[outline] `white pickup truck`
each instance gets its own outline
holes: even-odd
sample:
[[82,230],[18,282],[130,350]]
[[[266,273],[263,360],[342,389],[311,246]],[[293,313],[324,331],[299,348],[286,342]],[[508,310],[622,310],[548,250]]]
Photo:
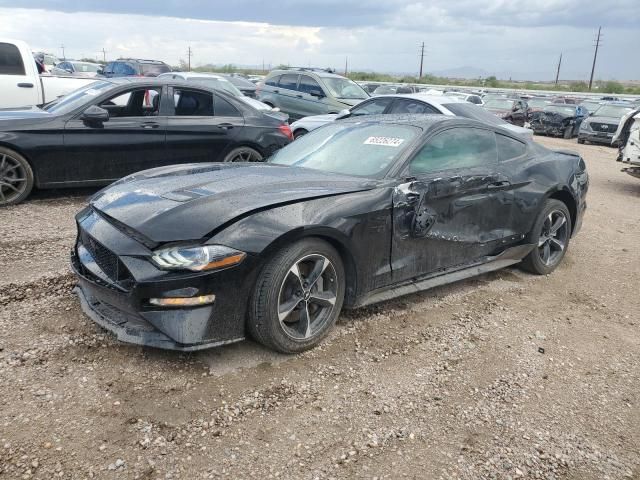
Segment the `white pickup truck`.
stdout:
[[0,108],[11,108],[34,105],[41,105],[52,101],[61,96],[95,81],[95,79],[69,76],[60,76],[48,74],[39,74],[30,48],[25,42],[17,40],[0,39]]

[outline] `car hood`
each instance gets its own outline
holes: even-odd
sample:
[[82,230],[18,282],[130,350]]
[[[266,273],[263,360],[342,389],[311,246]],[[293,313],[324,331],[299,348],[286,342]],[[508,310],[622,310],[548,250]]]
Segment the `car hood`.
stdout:
[[504,109],[499,109],[487,107],[483,107],[485,108],[489,111],[497,115],[502,116],[507,114],[510,113],[510,110]]
[[305,117],[292,123],[291,125],[292,129],[299,127],[304,127],[312,125],[317,126],[323,125],[327,123],[331,122],[335,120],[338,114],[325,114],[323,115],[318,115]]
[[90,205],[95,209],[156,243],[202,239],[208,237],[216,230],[237,219],[254,211],[309,199],[367,190],[375,187],[375,182],[369,179],[339,175],[302,168],[267,164],[243,163],[209,163],[170,166],[148,170],[126,177],[97,193],[91,200]]
[[543,110],[540,118],[543,122],[545,120],[555,122],[561,121],[569,119],[575,118],[575,115],[567,114],[559,112],[553,111],[545,111]]
[[597,123],[601,123],[613,125],[619,125],[621,118],[614,117],[596,116],[590,116],[592,117],[588,117],[590,123],[593,122]]
[[38,119],[43,118],[48,119],[52,118],[52,114],[37,107],[33,106],[24,106],[26,107],[14,108],[0,109],[0,120],[31,119]]

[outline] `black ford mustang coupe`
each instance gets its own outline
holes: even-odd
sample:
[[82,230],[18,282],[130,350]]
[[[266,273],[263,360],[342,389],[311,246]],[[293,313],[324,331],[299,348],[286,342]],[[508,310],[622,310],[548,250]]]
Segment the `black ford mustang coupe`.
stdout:
[[129,174],[149,168],[182,163],[221,161],[257,161],[267,157],[293,139],[284,114],[257,110],[238,97],[201,85],[170,79],[132,78],[128,77],[94,82],[42,108],[32,107],[20,109],[0,110],[0,206],[19,203],[29,195],[33,187],[48,188],[106,185]]
[[317,345],[333,326],[342,308],[366,305],[519,263],[535,274],[549,274],[562,262],[571,238],[580,228],[585,209],[588,178],[585,163],[578,154],[552,151],[497,127],[458,117],[389,115],[349,119],[321,127],[280,150],[265,164],[219,163],[168,166],[133,174],[98,192],[77,216],[78,235],[71,262],[79,280],[78,292],[84,312],[123,341],[168,349],[195,350],[241,340],[248,333],[267,346],[283,352],[298,352]]

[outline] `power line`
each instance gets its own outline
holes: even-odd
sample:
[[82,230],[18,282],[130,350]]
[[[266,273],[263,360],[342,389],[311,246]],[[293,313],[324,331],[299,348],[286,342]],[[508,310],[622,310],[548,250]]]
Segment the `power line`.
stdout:
[[559,58],[556,75],[555,82],[556,87],[558,85],[560,70],[561,65],[562,61],[562,53],[561,53]]
[[601,35],[601,27],[599,27],[597,36],[595,40],[595,48],[592,67],[589,84],[589,91],[591,91],[592,87],[593,79],[595,68],[598,50],[600,45]]

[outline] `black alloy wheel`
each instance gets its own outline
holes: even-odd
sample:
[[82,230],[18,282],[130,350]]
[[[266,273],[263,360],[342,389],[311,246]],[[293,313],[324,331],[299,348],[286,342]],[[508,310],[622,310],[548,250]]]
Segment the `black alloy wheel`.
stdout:
[[266,346],[285,353],[297,353],[316,346],[328,333],[337,320],[343,303],[345,288],[345,275],[341,257],[331,245],[319,238],[306,238],[280,250],[267,263],[259,275],[249,312],[248,329],[255,339]]
[[560,264],[566,253],[569,245],[571,234],[571,218],[567,206],[559,200],[551,199],[546,201],[544,207],[539,216],[530,235],[530,242],[534,243],[535,247],[524,260],[522,264],[524,268],[533,273],[540,274],[549,274]]
[[27,161],[20,155],[6,148],[0,147],[0,206],[15,204],[19,203],[27,197],[33,188],[33,173],[31,168]]

